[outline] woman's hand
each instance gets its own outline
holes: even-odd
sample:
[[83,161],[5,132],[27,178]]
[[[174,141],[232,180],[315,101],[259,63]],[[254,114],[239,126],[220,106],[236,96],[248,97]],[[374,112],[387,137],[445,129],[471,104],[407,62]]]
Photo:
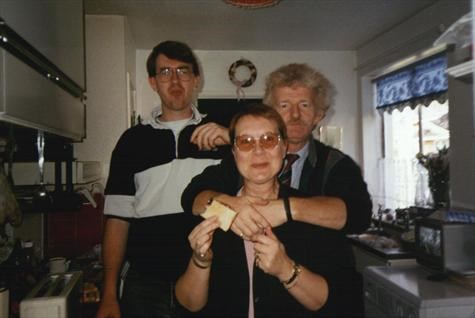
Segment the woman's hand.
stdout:
[[193,256],[198,262],[204,266],[211,263],[213,255],[210,248],[212,243],[214,231],[219,227],[219,222],[217,216],[214,216],[203,221],[195,227],[189,235],[188,238],[191,247],[193,251]]
[[219,222],[217,216],[212,217],[204,220],[192,230],[188,237],[189,242],[193,252],[186,271],[179,277],[175,285],[175,294],[177,299],[180,304],[190,311],[195,312],[200,310],[207,304],[209,281],[213,254],[210,248],[212,243],[214,231],[219,227]]
[[263,234],[257,234],[252,237],[252,241],[254,242],[255,258],[256,266],[258,267],[266,273],[276,277],[281,281],[285,281],[288,280],[292,273],[293,269],[293,262],[286,253],[284,246],[273,233],[271,227],[266,227]]

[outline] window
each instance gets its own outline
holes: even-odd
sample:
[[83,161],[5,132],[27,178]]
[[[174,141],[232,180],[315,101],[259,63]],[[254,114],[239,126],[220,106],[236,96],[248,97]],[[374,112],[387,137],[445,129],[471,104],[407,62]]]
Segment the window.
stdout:
[[448,109],[449,105],[447,98],[448,80],[445,71],[447,67],[447,59],[445,54],[437,54],[375,79],[375,95],[376,107],[380,112],[382,119],[383,142],[382,149],[383,158],[380,167],[382,178],[383,190],[381,204],[390,209],[403,208],[415,205],[420,206],[429,206],[433,203],[429,188],[428,173],[426,169],[418,163],[416,156],[418,153],[427,154],[436,153],[441,149],[449,147]]
[[384,206],[391,209],[407,207],[412,205],[427,206],[433,204],[428,185],[428,177],[426,169],[419,165],[415,155],[419,153],[427,154],[439,152],[438,150],[449,146],[448,108],[449,102],[440,103],[434,100],[429,106],[419,105],[413,109],[406,107],[401,111],[383,112],[384,138],[384,157],[383,162],[385,195]]

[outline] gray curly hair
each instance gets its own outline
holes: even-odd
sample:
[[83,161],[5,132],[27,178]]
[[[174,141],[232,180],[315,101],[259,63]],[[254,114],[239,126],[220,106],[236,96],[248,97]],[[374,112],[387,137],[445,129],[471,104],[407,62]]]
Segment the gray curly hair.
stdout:
[[266,104],[274,106],[273,93],[273,89],[280,87],[288,87],[300,85],[310,88],[314,93],[314,105],[319,109],[325,112],[328,110],[331,104],[334,92],[333,86],[325,76],[308,65],[304,64],[292,63],[280,67],[268,75],[266,82],[265,94],[262,101]]

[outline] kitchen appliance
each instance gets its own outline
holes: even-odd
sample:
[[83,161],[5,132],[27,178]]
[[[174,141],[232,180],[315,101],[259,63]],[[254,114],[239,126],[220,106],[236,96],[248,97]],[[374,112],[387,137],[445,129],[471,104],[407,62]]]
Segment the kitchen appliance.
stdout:
[[62,274],[50,274],[40,281],[27,295],[20,303],[20,316],[23,318],[36,318],[40,317],[57,318],[64,318],[81,317],[81,311],[80,305],[82,281],[82,272],[70,272]]
[[450,280],[440,281],[433,281],[426,278],[433,273],[427,268],[416,264],[416,265],[391,267],[385,266],[371,266],[366,268],[363,274],[364,280],[365,318],[392,318],[396,317],[413,318],[461,318],[474,317],[475,309],[475,291],[458,284]]
[[415,227],[415,245],[416,259],[419,264],[426,266],[441,272],[453,272],[464,275],[471,275],[475,274],[475,214],[467,211],[442,210],[438,210],[428,217],[416,220]]

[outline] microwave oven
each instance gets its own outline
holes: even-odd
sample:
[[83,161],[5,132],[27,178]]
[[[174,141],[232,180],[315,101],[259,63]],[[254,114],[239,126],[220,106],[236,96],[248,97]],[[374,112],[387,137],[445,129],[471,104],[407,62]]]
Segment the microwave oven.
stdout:
[[415,251],[417,263],[443,273],[452,272],[463,275],[475,275],[475,213],[466,211],[437,210],[428,217],[415,220]]

